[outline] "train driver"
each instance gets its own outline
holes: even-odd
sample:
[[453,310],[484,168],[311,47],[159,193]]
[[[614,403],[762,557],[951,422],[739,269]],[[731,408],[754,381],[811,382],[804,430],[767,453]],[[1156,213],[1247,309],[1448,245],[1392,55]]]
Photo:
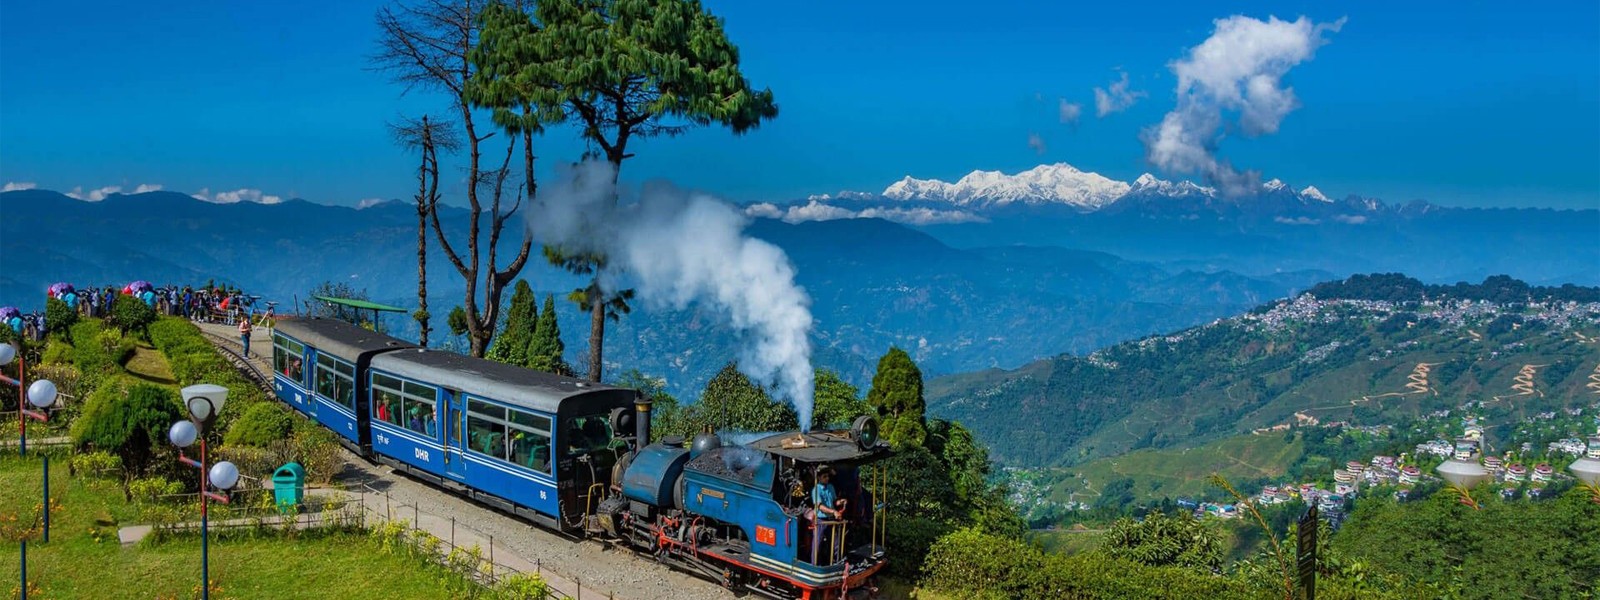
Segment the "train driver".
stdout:
[[832,481],[833,469],[825,465],[817,469],[816,483],[812,491],[812,502],[814,510],[812,545],[812,564],[818,564],[820,550],[823,539],[831,534],[834,524],[826,521],[837,521],[843,518],[842,511],[847,501],[843,499],[838,499]]

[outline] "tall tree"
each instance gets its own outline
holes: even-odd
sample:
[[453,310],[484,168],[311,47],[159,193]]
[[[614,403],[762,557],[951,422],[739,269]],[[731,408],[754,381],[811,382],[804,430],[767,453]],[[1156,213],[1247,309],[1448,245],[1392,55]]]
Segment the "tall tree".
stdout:
[[[374,69],[387,73],[409,91],[420,87],[445,94],[458,114],[468,159],[465,195],[468,206],[465,256],[452,245],[441,224],[437,202],[430,203],[428,215],[443,253],[466,282],[464,309],[470,355],[483,357],[498,323],[503,290],[523,268],[531,251],[531,238],[525,233],[515,258],[502,269],[497,255],[501,233],[526,198],[535,194],[532,116],[517,127],[501,124],[508,136],[505,154],[498,169],[483,165],[483,144],[497,132],[480,133],[466,92],[476,69],[469,57],[479,36],[477,13],[488,3],[484,0],[416,0],[379,9],[376,20],[380,30],[377,53],[372,57]],[[522,179],[510,209],[501,209],[508,179],[514,171],[509,167],[520,138],[524,160]],[[486,244],[481,235],[484,212],[488,215],[489,233]]]
[[772,400],[762,388],[749,380],[744,374],[740,373],[734,363],[729,363],[710,380],[698,403],[692,406],[688,420],[696,430],[707,427],[720,431],[725,430],[755,432],[787,431],[798,428],[797,415],[790,405]]
[[417,291],[419,308],[413,315],[420,328],[420,344],[425,347],[429,344],[430,316],[428,309],[426,280],[426,260],[428,217],[440,198],[438,190],[439,178],[438,149],[452,152],[460,150],[460,140],[452,124],[447,121],[431,120],[426,114],[419,119],[404,119],[389,126],[398,144],[407,149],[418,152],[419,157],[418,178],[418,192],[414,198],[418,220],[417,239],[418,279]]
[[518,280],[515,286],[503,331],[494,340],[486,355],[489,359],[520,366],[527,366],[529,357],[528,353],[530,344],[534,337],[539,318],[536,306],[537,298],[525,280]]
[[543,311],[538,318],[538,323],[529,342],[526,353],[527,365],[530,369],[564,375],[571,375],[571,368],[564,362],[564,344],[561,339],[553,295],[547,295],[543,307]]
[[848,426],[856,417],[871,413],[871,407],[861,399],[858,388],[842,379],[836,372],[828,370],[818,370],[815,374],[815,406],[812,427],[818,429],[833,426]]
[[897,448],[922,445],[926,436],[924,417],[925,404],[921,372],[906,352],[893,346],[880,360],[868,396],[868,403],[875,408],[882,419],[883,436]]
[[[723,125],[741,134],[778,115],[771,90],[752,88],[740,70],[738,48],[728,39],[721,20],[707,12],[697,0],[551,0],[538,3],[531,12],[501,3],[484,10],[482,43],[477,54],[483,105],[496,108],[497,121],[514,122],[532,106],[544,122],[575,120],[584,139],[611,165],[614,184],[633,139],[678,135],[696,126]],[[589,379],[601,381],[605,321],[625,311],[626,296],[601,289],[599,281],[606,264],[603,256],[584,255],[554,247],[546,253],[550,262],[591,278],[590,285],[574,292],[591,313]]]

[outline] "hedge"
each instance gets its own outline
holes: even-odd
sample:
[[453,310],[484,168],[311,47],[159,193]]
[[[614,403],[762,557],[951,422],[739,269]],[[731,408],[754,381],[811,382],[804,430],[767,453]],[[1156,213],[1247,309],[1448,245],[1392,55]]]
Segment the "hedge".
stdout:
[[160,319],[149,327],[151,343],[166,356],[173,375],[180,386],[208,383],[224,386],[229,389],[228,399],[219,416],[214,432],[225,432],[252,407],[268,400],[265,392],[241,375],[235,367],[222,356],[193,323],[180,318],[169,317]]

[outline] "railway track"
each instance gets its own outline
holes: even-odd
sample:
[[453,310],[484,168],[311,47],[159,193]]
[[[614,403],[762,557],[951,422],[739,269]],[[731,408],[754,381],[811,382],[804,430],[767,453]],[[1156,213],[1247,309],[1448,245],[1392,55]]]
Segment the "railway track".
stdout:
[[265,373],[250,360],[242,356],[239,352],[230,346],[237,341],[214,333],[201,327],[200,332],[213,341],[213,346],[227,359],[246,376],[268,393],[272,393],[272,384],[270,376]]

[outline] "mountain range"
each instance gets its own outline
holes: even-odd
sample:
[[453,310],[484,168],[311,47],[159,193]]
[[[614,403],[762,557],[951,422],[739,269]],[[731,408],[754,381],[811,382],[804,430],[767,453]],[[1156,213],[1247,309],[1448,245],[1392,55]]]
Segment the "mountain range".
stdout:
[[[785,207],[753,205],[747,232],[785,250],[813,304],[815,361],[857,383],[867,383],[876,360],[891,344],[906,348],[930,376],[993,368],[1013,368],[1062,353],[1082,354],[1139,336],[1201,324],[1354,272],[1403,271],[1430,283],[1451,283],[1505,272],[1534,283],[1600,283],[1600,246],[1593,237],[1600,211],[1458,209],[1425,204],[1395,206],[1360,197],[1330,202],[1315,190],[1272,183],[1250,198],[1226,198],[1203,186],[1144,177],[1125,184],[1059,164],[1035,169],[1021,179],[988,173],[948,185],[970,190],[958,202],[933,194],[944,187],[910,179],[889,187],[906,192],[906,200],[867,193],[801,200]],[[38,309],[48,284],[65,280],[83,285],[144,279],[162,283],[229,282],[294,307],[320,281],[338,281],[366,290],[373,300],[415,307],[415,212],[404,200],[373,203],[360,209],[321,205],[297,199],[272,204],[207,202],[173,191],[110,195],[98,202],[81,201],[49,190],[0,192],[0,228],[7,267],[0,275],[0,304]],[[641,307],[608,330],[608,373],[636,369],[665,379],[674,393],[692,394],[738,351],[740,339],[704,308]],[[430,243],[430,302],[438,332],[448,308],[462,303],[463,281]],[[538,290],[561,297],[582,282],[537,260],[521,274]],[[570,360],[581,356],[587,322],[569,305],[561,307]],[[440,217],[448,231],[464,231],[465,210],[445,205]],[[414,336],[415,324],[392,316],[395,331]],[[806,205],[830,209],[798,219],[790,215]],[[907,216],[961,214],[970,218],[918,220]]]
[[[859,384],[868,383],[875,360],[893,344],[908,349],[929,375],[1017,365],[1062,352],[1086,352],[1127,338],[1186,326],[1234,313],[1331,277],[1330,273],[1313,271],[1245,275],[1226,271],[1199,271],[1125,259],[1106,253],[1062,248],[1010,246],[957,248],[910,227],[874,218],[794,223],[755,218],[747,232],[785,250],[812,302],[816,362]],[[281,302],[287,312],[321,281],[343,282],[367,291],[374,301],[415,307],[415,211],[404,202],[385,202],[358,209],[291,200],[275,204],[204,202],[181,193],[113,194],[98,202],[85,202],[43,189],[0,193],[0,224],[8,267],[0,276],[0,304],[39,309],[50,283],[102,284],[144,279],[156,283],[199,284],[214,279]],[[703,306],[679,310],[644,304],[608,330],[608,373],[634,369],[665,379],[676,394],[696,394],[715,371],[738,354],[740,338]],[[435,331],[443,329],[443,314],[462,302],[463,282],[431,243],[429,291]],[[521,273],[538,291],[562,296],[583,282],[538,260]],[[560,311],[571,361],[583,356],[587,318],[563,302]],[[440,217],[448,231],[464,231],[465,210],[445,206]],[[415,325],[400,317],[388,317],[396,332],[414,338]]]
[[1146,173],[1132,182],[1121,182],[1059,162],[1010,175],[992,171],[975,171],[953,183],[906,177],[877,192],[844,192],[812,196],[786,204],[758,203],[746,208],[749,215],[792,222],[862,218],[888,219],[919,229],[954,247],[1020,245],[1061,247],[1106,252],[1128,259],[1157,263],[1170,268],[1255,274],[1316,269],[1338,274],[1399,271],[1433,282],[1473,281],[1504,272],[1538,284],[1600,284],[1600,209],[1470,208],[1444,206],[1420,200],[1399,204],[1356,195],[1334,200],[1310,185],[1298,189],[1274,178],[1262,184],[1251,194],[1235,197],[1189,181],[1166,181]]

